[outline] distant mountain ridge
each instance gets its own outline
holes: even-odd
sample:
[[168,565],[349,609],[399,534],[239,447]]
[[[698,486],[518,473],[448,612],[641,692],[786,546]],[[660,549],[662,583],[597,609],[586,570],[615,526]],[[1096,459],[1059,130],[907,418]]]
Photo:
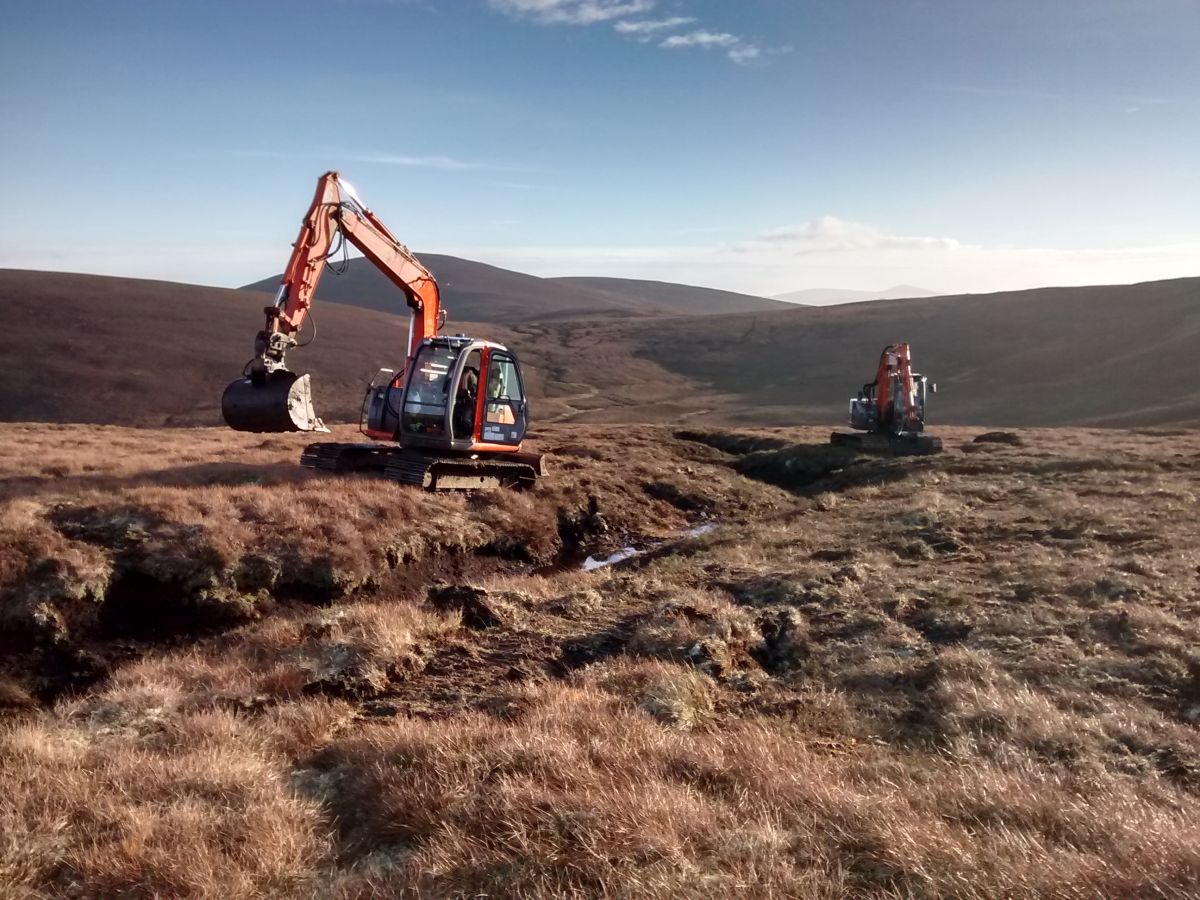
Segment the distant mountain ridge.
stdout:
[[659,281],[606,277],[585,277],[573,276],[552,278],[548,280],[598,292],[614,299],[647,304],[647,308],[658,307],[674,310],[680,313],[696,315],[720,314],[742,312],[755,312],[788,308],[786,301],[709,288]]
[[[571,316],[637,314],[635,306],[599,294],[486,264],[438,254],[420,253],[418,258],[436,275],[450,322],[461,321],[508,323]],[[405,308],[401,293],[380,271],[363,258],[350,258],[344,272],[338,275],[338,267],[328,266],[320,280],[316,295],[319,302],[331,302],[391,313],[402,313]],[[241,289],[274,293],[282,276],[273,275],[260,281],[245,285]]]
[[[1122,426],[1200,426],[1200,396],[1193,383],[1195,347],[1200,340],[1200,277],[1138,284],[1061,288],[816,306],[723,315],[638,315],[623,311],[617,315],[478,323],[453,316],[451,328],[506,343],[520,355],[536,423],[558,421],[770,425],[842,422],[848,397],[872,375],[881,347],[897,339],[912,342],[917,366],[941,388],[930,401],[929,422],[999,426],[1117,425]],[[0,306],[8,338],[0,358],[0,420],[157,425],[218,425],[221,392],[250,357],[270,294],[137,279],[0,269]],[[296,372],[312,372],[318,410],[329,422],[357,421],[364,386],[380,366],[402,366],[409,321],[402,308],[388,313],[330,302],[317,309],[317,340],[288,356]],[[1096,348],[1112,349],[1114,333],[1121,342],[1097,367]]]
[[[543,278],[453,256],[419,252],[418,257],[436,276],[451,321],[511,323],[575,318],[751,312],[785,308],[786,304],[777,300],[693,286],[630,279],[581,277]],[[401,311],[404,304],[395,286],[371,264],[362,258],[351,258],[345,272],[339,275],[334,266],[326,269],[317,288],[317,299],[392,313]],[[275,275],[240,288],[274,293],[282,275]]]
[[937,292],[910,285],[898,285],[879,291],[867,291],[847,289],[821,288],[807,289],[774,295],[774,299],[794,304],[809,305],[827,305],[874,300],[883,300],[921,298],[942,296]]

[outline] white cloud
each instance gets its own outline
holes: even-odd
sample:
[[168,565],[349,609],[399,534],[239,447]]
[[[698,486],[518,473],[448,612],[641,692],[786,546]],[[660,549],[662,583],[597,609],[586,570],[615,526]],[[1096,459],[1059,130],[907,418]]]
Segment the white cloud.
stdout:
[[694,23],[696,19],[689,17],[672,17],[667,19],[634,21],[624,20],[618,21],[614,26],[615,31],[621,34],[639,36],[643,36],[658,32],[670,30]]
[[956,250],[961,246],[957,240],[937,237],[919,237],[890,234],[875,226],[848,221],[826,215],[804,225],[783,227],[765,231],[748,240],[739,242],[731,246],[734,251],[744,253],[766,252],[798,255],[869,250],[919,250],[923,249]]
[[669,49],[695,47],[726,47],[739,44],[739,38],[732,34],[724,32],[714,32],[706,30],[697,30],[684,34],[672,35],[664,39],[658,46]]
[[711,49],[716,48],[725,49],[727,57],[736,64],[744,65],[761,58],[765,53],[762,48],[732,33],[711,31],[706,29],[699,29],[684,33],[667,36],[659,43],[660,47],[667,49],[695,48]]
[[646,13],[654,8],[656,0],[488,0],[491,6],[505,13],[544,24],[589,25]]
[[658,0],[488,0],[489,6],[508,15],[546,25],[575,25],[582,26],[612,22],[613,31],[622,36],[646,44],[657,41],[659,47],[667,49],[694,48],[721,49],[734,64],[744,65],[785,50],[765,49],[732,33],[701,28],[675,34],[667,33],[697,23],[697,19],[690,16],[670,16],[656,19],[630,18],[649,13],[658,6]]
[[1200,239],[1166,245],[1074,249],[976,245],[951,238],[899,235],[878,227],[827,216],[801,226],[766,230],[746,240],[689,244],[582,247],[547,246],[451,247],[447,252],[542,276],[587,275],[638,278],[702,285],[767,296],[809,288],[844,288],[878,290],[888,285],[909,284],[956,293],[1014,290],[1055,285],[1117,284],[1197,275]]

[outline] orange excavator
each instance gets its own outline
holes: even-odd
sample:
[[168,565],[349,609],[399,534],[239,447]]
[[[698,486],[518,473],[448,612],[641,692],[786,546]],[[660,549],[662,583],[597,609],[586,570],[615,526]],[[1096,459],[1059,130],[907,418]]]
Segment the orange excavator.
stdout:
[[359,430],[374,442],[308,444],[300,458],[303,466],[337,472],[375,471],[399,481],[433,490],[529,486],[544,472],[540,455],[521,451],[530,413],[517,356],[503,345],[462,335],[439,336],[445,316],[436,279],[361,201],[351,186],[334,171],[321,176],[272,306],[265,307],[266,323],[255,339],[255,354],[240,377],[227,387],[222,398],[222,417],[232,429],[254,432],[328,432],[313,406],[310,376],[288,370],[285,355],[299,344],[298,339],[328,260],[348,241],[396,285],[411,310],[405,364],[399,371],[381,368],[365,391]]
[[909,344],[889,344],[881,354],[875,381],[864,385],[857,396],[850,401],[850,426],[858,431],[853,433],[835,432],[831,435],[831,443],[872,452],[881,452],[899,455],[924,455],[938,453],[943,448],[941,439],[924,433],[926,397],[931,388],[936,393],[936,386],[929,385],[927,377],[913,372]]

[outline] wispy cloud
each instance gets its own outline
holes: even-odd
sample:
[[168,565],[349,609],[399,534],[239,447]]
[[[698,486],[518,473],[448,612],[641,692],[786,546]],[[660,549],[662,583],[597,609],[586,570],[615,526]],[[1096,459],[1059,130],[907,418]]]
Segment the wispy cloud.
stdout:
[[684,34],[672,35],[664,39],[659,46],[669,49],[693,47],[726,47],[738,43],[738,37],[730,33],[701,30],[697,30]]
[[691,48],[722,50],[727,58],[736,64],[747,65],[784,50],[768,50],[735,33],[699,27],[673,34],[669,33],[697,25],[699,19],[685,14],[658,18],[635,18],[652,12],[659,4],[659,0],[487,0],[489,6],[511,16],[544,25],[569,25],[582,26],[611,23],[614,33],[646,45],[655,41],[660,48],[672,50]]
[[447,171],[481,171],[514,170],[515,167],[486,162],[467,161],[448,156],[419,156],[380,153],[376,154],[350,154],[342,157],[350,161],[370,164],[433,169]]
[[[326,148],[319,154],[321,158],[368,164],[453,171],[531,172],[529,167],[484,161],[463,160],[447,155],[413,155],[386,153],[356,152]],[[276,160],[306,158],[306,155],[284,150],[258,149],[237,149],[224,152],[229,156],[242,159]],[[527,187],[532,185],[519,184],[508,186]]]
[[647,13],[655,7],[655,0],[489,0],[489,6],[507,14],[545,24],[589,25]]
[[635,21],[625,20],[618,21],[614,26],[614,30],[622,35],[643,36],[647,37],[654,34],[675,29],[694,23],[697,19],[684,16],[653,20],[639,20]]
[[728,54],[729,58],[734,62],[740,64],[747,64],[762,57],[763,51],[758,46],[751,44],[741,44],[732,48]]
[[762,48],[737,35],[727,32],[720,32],[703,29],[697,29],[685,33],[669,35],[659,42],[659,46],[665,49],[685,49],[690,48],[713,49],[723,49],[730,60],[740,65],[748,64],[761,58],[764,54]]

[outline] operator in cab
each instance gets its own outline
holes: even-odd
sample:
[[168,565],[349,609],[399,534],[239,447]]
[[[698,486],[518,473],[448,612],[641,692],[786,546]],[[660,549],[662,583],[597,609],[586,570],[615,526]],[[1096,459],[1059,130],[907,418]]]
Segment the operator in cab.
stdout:
[[513,425],[516,420],[510,404],[503,400],[503,383],[498,369],[493,368],[490,374],[488,384],[488,402],[486,418],[489,424]]
[[454,430],[456,438],[470,438],[474,432],[476,401],[478,394],[479,377],[477,368],[469,365],[464,368],[456,396],[454,410]]

